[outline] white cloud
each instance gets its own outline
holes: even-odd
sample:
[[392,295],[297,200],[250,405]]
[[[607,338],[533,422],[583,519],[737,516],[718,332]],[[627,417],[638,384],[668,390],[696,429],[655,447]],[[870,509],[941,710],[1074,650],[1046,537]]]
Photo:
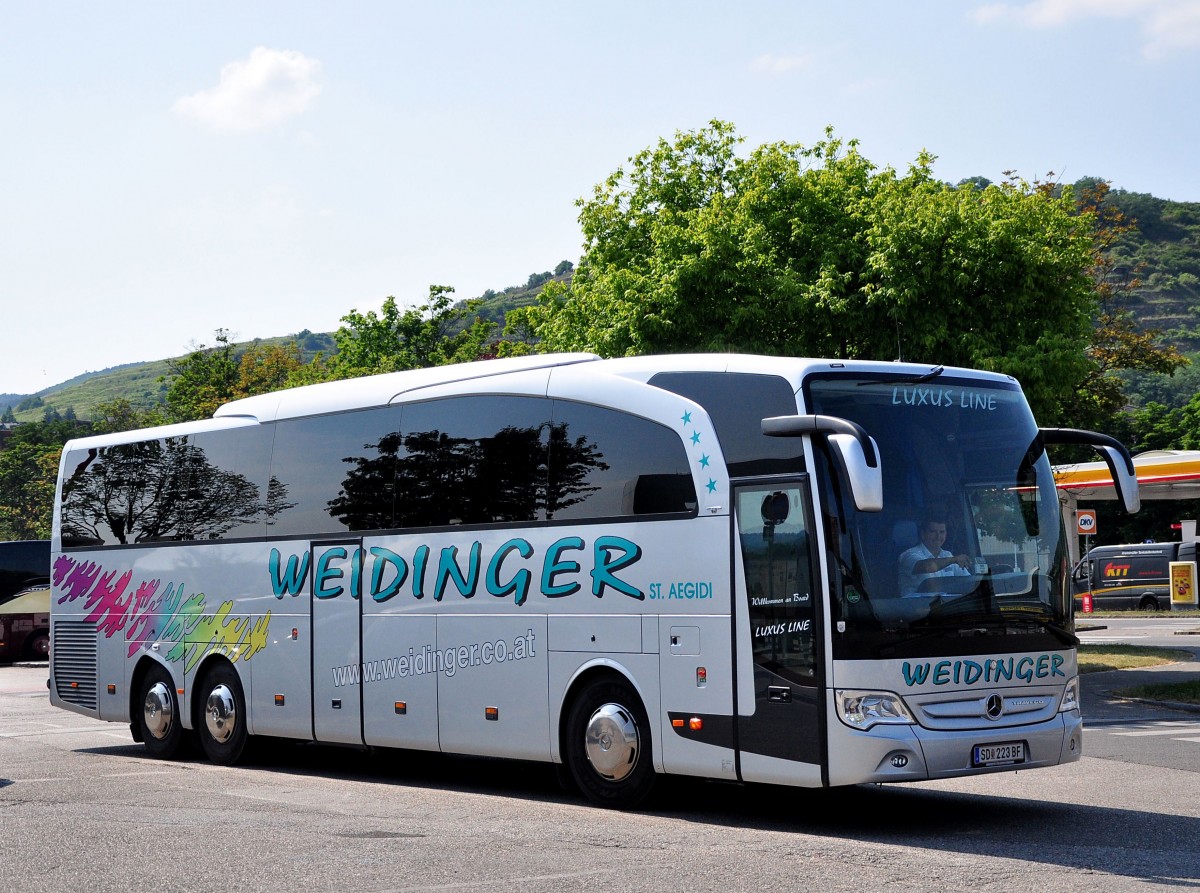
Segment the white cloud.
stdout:
[[321,90],[317,80],[321,63],[296,51],[256,47],[247,59],[228,63],[222,66],[218,86],[180,98],[172,108],[178,114],[218,130],[249,131],[272,126],[305,111]]
[[1095,18],[1133,20],[1139,27],[1144,40],[1143,53],[1150,58],[1162,58],[1177,50],[1200,47],[1200,0],[1033,0],[1024,4],[996,3],[977,7],[971,15],[980,25],[1010,21],[1026,27],[1041,29],[1060,27]]
[[768,53],[759,56],[752,61],[751,66],[754,70],[773,75],[782,75],[808,67],[812,61],[811,55],[795,55],[779,56]]
[[1161,9],[1143,28],[1149,40],[1144,49],[1146,55],[1152,58],[1164,57],[1176,50],[1200,47],[1200,2],[1186,2],[1172,5]]

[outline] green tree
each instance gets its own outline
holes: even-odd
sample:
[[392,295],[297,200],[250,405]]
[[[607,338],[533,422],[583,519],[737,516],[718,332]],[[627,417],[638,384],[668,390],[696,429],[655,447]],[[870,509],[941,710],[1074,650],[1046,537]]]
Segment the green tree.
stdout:
[[60,419],[22,424],[14,429],[0,454],[0,540],[49,538],[51,529],[56,481],[62,446],[73,437],[91,433],[87,423]]
[[175,421],[193,420],[211,417],[218,407],[231,400],[281,389],[293,383],[291,379],[303,366],[301,349],[296,339],[282,345],[252,344],[240,349],[227,329],[216,329],[214,347],[199,346],[188,356],[168,362],[169,374],[163,378],[169,382],[166,395],[167,419]]
[[93,412],[92,426],[95,433],[112,433],[152,427],[165,424],[169,421],[164,407],[160,406],[148,407],[135,406],[128,398],[116,398],[98,404]]
[[298,342],[294,340],[282,345],[267,345],[255,344],[246,349],[238,361],[237,377],[232,395],[236,398],[271,392],[287,387],[290,376],[302,367],[302,351]]
[[765,144],[741,159],[733,126],[716,120],[703,130],[679,134],[639,153],[578,203],[586,248],[570,284],[548,283],[538,305],[513,312],[507,330],[532,332],[540,350],[588,350],[609,356],[695,350],[905,360],[970,366],[1013,374],[1022,382],[1040,420],[1067,421],[1079,387],[1093,366],[1085,350],[1097,301],[1089,271],[1093,252],[1091,212],[1079,211],[1068,190],[1060,195],[1013,177],[980,189],[973,180],[955,188],[932,177],[933,156],[923,152],[902,176],[890,168],[880,170],[860,153],[857,142],[837,139],[830,130],[812,148],[790,143]]
[[1128,267],[1115,249],[1122,238],[1135,229],[1136,225],[1119,206],[1106,200],[1110,192],[1109,183],[1091,178],[1079,194],[1078,202],[1093,224],[1093,258],[1090,272],[1094,286],[1096,308],[1088,351],[1092,363],[1085,378],[1078,386],[1075,416],[1077,423],[1097,427],[1106,427],[1127,405],[1126,391],[1130,373],[1147,373],[1170,376],[1190,362],[1176,347],[1162,342],[1160,331],[1142,328],[1129,308],[1131,295],[1141,284],[1139,277],[1141,266]]
[[492,356],[490,344],[496,325],[474,315],[480,301],[453,302],[453,287],[435,285],[430,287],[428,301],[416,307],[401,310],[394,297],[388,296],[379,313],[353,311],[342,317],[343,324],[333,336],[338,349],[332,358],[322,358],[290,377],[291,384],[346,378],[470,361]]
[[0,453],[0,540],[46,539],[50,537],[60,449],[50,446],[27,443],[11,444]]
[[215,346],[198,345],[188,356],[168,361],[166,404],[168,415],[172,421],[186,421],[210,417],[220,405],[233,399],[238,378],[238,365],[232,333],[225,329],[217,329],[215,333]]

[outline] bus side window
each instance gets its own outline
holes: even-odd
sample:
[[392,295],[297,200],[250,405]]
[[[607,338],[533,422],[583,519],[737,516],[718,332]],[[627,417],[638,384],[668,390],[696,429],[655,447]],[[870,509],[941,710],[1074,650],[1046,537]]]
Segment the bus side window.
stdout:
[[526,523],[542,520],[547,468],[547,430],[550,418],[550,401],[544,398],[502,395],[469,395],[408,404],[403,407],[401,444],[396,467],[396,527],[427,527],[465,524]]
[[698,504],[687,454],[675,431],[647,419],[616,410],[555,399],[550,436],[550,467],[547,502],[548,516],[553,519],[581,519],[695,512]]
[[391,406],[328,415],[286,419],[275,424],[273,455],[266,497],[266,520],[268,536],[337,534],[355,530],[384,529],[392,526],[395,467],[400,412],[397,407]]

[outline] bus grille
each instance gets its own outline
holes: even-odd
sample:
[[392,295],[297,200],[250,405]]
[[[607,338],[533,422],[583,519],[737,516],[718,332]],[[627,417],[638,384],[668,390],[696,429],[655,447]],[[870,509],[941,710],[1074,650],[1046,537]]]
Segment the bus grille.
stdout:
[[56,621],[53,627],[53,638],[51,647],[54,681],[57,695],[62,701],[93,710],[98,709],[97,672],[98,651],[96,627],[92,623],[77,621]]

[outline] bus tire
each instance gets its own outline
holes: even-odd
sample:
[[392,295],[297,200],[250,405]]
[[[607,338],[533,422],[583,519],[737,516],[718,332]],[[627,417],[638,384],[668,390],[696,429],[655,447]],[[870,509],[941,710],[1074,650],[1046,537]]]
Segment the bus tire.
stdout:
[[35,661],[47,660],[49,656],[50,646],[49,630],[36,630],[25,642],[25,659]]
[[171,759],[179,754],[185,740],[184,730],[181,723],[179,704],[172,678],[165,668],[155,663],[151,665],[143,676],[139,692],[140,709],[137,716],[138,729],[142,743],[150,756],[157,759]]
[[587,799],[600,806],[622,809],[635,807],[647,797],[655,781],[649,722],[640,698],[626,681],[603,676],[588,683],[573,701],[566,724],[565,760],[575,784]]
[[220,765],[235,765],[244,753],[248,738],[244,692],[237,674],[231,665],[223,661],[214,665],[205,672],[199,692],[196,727],[203,751],[211,762]]

